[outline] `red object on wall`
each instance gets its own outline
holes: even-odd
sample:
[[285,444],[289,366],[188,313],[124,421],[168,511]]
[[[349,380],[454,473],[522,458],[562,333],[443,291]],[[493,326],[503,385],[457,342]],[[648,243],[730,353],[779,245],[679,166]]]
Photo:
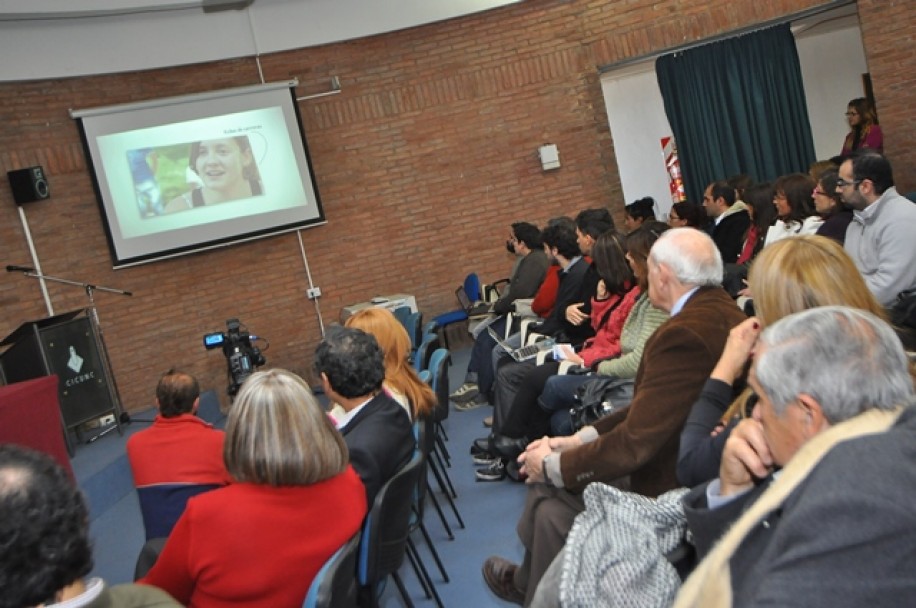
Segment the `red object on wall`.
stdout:
[[11,443],[29,447],[48,454],[55,458],[73,478],[73,473],[63,436],[63,432],[58,395],[58,376],[51,375],[4,386],[0,386],[0,443]]
[[682,202],[686,200],[686,196],[682,178],[676,146],[672,136],[660,138],[666,169],[669,176],[669,187],[672,203]]

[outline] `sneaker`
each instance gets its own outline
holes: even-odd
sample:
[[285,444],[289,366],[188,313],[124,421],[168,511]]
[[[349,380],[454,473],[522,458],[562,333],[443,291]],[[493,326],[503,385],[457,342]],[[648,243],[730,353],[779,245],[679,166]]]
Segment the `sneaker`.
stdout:
[[492,481],[502,481],[507,476],[505,462],[501,459],[497,459],[493,464],[483,469],[477,470],[475,474],[477,481],[491,482]]
[[475,454],[472,458],[474,465],[484,467],[490,467],[495,463],[500,460],[499,456],[484,452],[485,453],[481,453]]
[[484,395],[478,394],[476,397],[466,402],[457,402],[453,405],[456,411],[469,411],[483,406],[488,404],[488,398]]
[[479,395],[479,390],[477,384],[475,383],[466,382],[454,392],[449,395],[450,400],[456,403],[464,403],[472,400]]

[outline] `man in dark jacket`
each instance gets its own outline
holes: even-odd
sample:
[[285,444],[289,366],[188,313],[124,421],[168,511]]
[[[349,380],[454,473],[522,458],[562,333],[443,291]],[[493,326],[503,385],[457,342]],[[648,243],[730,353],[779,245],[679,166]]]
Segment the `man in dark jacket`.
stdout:
[[383,355],[374,337],[356,328],[331,327],[327,332],[325,339],[317,346],[315,357],[315,369],[320,375],[324,390],[328,397],[342,407],[346,414],[336,423],[349,449],[350,462],[366,487],[367,503],[370,509],[379,490],[411,457],[416,445],[410,420],[404,408],[385,393],[382,387],[385,375]]

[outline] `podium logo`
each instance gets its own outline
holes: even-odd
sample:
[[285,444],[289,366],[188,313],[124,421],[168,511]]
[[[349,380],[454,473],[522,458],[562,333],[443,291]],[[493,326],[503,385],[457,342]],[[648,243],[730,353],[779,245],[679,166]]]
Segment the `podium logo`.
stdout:
[[73,372],[78,374],[81,370],[83,365],[84,359],[78,355],[74,346],[69,347],[70,356],[67,365]]

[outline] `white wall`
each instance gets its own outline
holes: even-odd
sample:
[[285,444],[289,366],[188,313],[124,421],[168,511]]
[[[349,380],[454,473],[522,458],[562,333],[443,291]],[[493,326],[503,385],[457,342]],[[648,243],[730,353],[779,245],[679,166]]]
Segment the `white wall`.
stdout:
[[654,69],[654,60],[602,77],[601,82],[620,173],[624,198],[626,205],[645,196],[653,196],[658,206],[657,215],[660,219],[667,215],[672,203],[669,190],[667,173],[660,139],[673,135],[665,113]]
[[[625,199],[627,203],[646,195],[654,196],[664,215],[670,210],[667,173],[663,163],[659,139],[672,134],[666,117],[654,70],[654,60],[649,60],[640,64],[627,66],[603,75],[601,81]],[[858,20],[854,18],[809,29],[797,35],[797,44],[817,159],[827,159],[839,153],[848,128],[844,115],[848,100],[863,95],[861,74],[867,71]]]
[[820,34],[814,29],[797,38],[797,46],[807,100],[808,112],[814,140],[817,159],[825,160],[840,154],[848,128],[845,113],[849,99],[865,96],[861,75],[868,72],[860,30],[856,20],[855,26]]
[[[239,57],[312,46],[378,34],[474,13],[522,1],[515,0],[256,0],[246,9],[205,13],[199,8],[180,8],[189,2],[166,3],[179,8],[104,16],[67,17],[80,7],[104,13],[118,8],[136,10],[145,5],[165,4],[154,0],[0,0],[0,82],[53,78],[149,69]],[[29,18],[39,12],[48,18]]]

